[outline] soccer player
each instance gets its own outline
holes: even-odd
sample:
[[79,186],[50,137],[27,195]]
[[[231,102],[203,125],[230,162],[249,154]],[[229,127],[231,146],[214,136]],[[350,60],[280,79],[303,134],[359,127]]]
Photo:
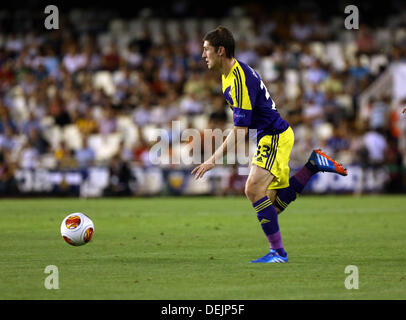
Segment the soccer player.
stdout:
[[249,175],[246,182],[245,193],[257,214],[257,218],[270,245],[270,251],[264,256],[250,262],[271,263],[283,263],[288,262],[288,255],[284,248],[278,222],[278,216],[302,191],[306,184],[314,174],[321,171],[347,175],[347,170],[320,150],[313,150],[306,164],[293,176],[289,179],[289,168],[288,164],[294,141],[294,133],[290,126],[280,115],[277,110],[274,102],[258,73],[246,64],[234,58],[235,42],[232,34],[227,28],[220,26],[204,36],[202,57],[206,61],[208,68],[219,71],[222,75],[222,90],[226,100],[233,111],[234,127],[223,143],[208,160],[193,169],[192,172],[197,180],[214,167],[223,156],[237,135],[237,130],[244,130],[247,135],[248,129],[256,129],[257,152],[252,161]]

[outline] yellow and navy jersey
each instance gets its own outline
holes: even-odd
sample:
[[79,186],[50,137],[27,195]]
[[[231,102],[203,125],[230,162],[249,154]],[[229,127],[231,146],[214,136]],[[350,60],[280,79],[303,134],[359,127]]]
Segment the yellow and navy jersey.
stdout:
[[286,130],[289,125],[280,115],[276,109],[276,106],[263,82],[257,72],[243,62],[236,60],[232,68],[227,76],[222,75],[222,91],[227,102],[233,111],[234,126],[248,127],[248,129],[257,129],[257,134],[256,138],[258,142],[264,135],[272,135],[280,133]]

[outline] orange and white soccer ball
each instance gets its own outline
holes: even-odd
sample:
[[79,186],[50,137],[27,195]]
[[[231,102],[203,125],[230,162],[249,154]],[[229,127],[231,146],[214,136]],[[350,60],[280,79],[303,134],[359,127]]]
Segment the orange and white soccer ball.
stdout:
[[61,227],[61,234],[64,240],[71,245],[75,246],[79,246],[83,245],[87,243],[91,240],[94,233],[94,225],[91,219],[86,215],[82,213],[72,213],[67,216],[62,222]]

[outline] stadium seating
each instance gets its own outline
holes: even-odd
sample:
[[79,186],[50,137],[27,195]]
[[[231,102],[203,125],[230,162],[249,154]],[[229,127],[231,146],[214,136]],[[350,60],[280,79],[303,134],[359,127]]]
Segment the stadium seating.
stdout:
[[[303,28],[310,31],[305,41],[291,29],[294,18],[280,20],[283,10],[268,13],[259,11],[254,15],[245,6],[232,6],[220,16],[194,15],[158,16],[153,8],[143,8],[130,17],[120,15],[113,11],[73,9],[66,13],[66,37],[48,32],[30,33],[21,32],[26,27],[17,23],[9,28],[19,32],[10,32],[8,28],[0,28],[0,77],[0,110],[7,110],[8,115],[0,119],[0,141],[8,142],[4,131],[5,123],[10,122],[14,129],[15,148],[9,152],[0,144],[0,155],[15,164],[18,171],[22,163],[36,163],[37,169],[61,169],[54,153],[64,143],[71,153],[81,148],[84,136],[97,157],[93,166],[108,166],[114,157],[124,152],[132,167],[141,166],[136,171],[142,186],[139,193],[152,194],[162,189],[163,173],[158,169],[167,170],[168,166],[152,166],[146,154],[159,139],[170,139],[171,130],[192,128],[201,131],[213,125],[210,119],[214,99],[221,94],[220,78],[210,73],[201,58],[201,40],[205,33],[221,24],[231,29],[237,42],[236,57],[241,54],[241,42],[248,44],[242,56],[256,56],[256,69],[268,87],[280,113],[291,123],[296,135],[295,148],[300,151],[292,153],[292,164],[302,164],[305,150],[319,146],[335,136],[334,128],[343,121],[348,128],[346,138],[356,146],[366,132],[376,128],[369,128],[373,98],[383,103],[383,97],[393,93],[393,83],[389,69],[405,58],[403,43],[406,38],[401,16],[395,14],[382,25],[375,26],[367,21],[355,32],[343,28],[343,15],[320,18],[316,12]],[[40,130],[50,149],[37,155],[24,149],[29,137],[25,131],[31,113],[39,121]],[[394,131],[395,121],[386,121],[382,133],[388,141],[398,145],[398,150],[392,150],[405,162],[403,127]],[[91,60],[80,66],[66,69],[67,48],[73,43],[76,47],[82,60],[85,55],[85,45],[92,44],[95,39]],[[107,184],[105,175],[98,180],[93,172],[82,193],[88,195],[101,195]],[[89,109],[94,126],[89,137],[85,136],[76,122]],[[357,161],[357,146],[350,150],[334,150],[334,155],[350,164]],[[192,194],[208,192],[212,186],[208,179],[198,183],[192,182],[187,191]],[[341,86],[337,92],[327,95],[323,81],[331,77],[334,72]],[[172,156],[181,158],[190,148],[186,141],[175,142]],[[224,102],[225,111],[229,119],[225,127],[232,127],[232,112]],[[400,101],[389,101],[386,120],[397,105]],[[54,54],[46,52],[48,46],[38,47],[38,43],[52,43]],[[5,23],[9,13],[2,9],[0,13],[0,22]],[[112,46],[116,46],[118,56],[109,57],[107,53]],[[315,121],[305,121],[306,116],[314,114],[321,116]],[[106,131],[102,130],[104,120],[111,122]],[[314,33],[320,25],[325,37]],[[40,148],[32,140],[27,149]],[[105,110],[111,111],[111,118],[105,119]],[[362,50],[362,46],[376,48],[370,51]],[[365,30],[373,37],[362,38]],[[326,106],[336,109],[333,116]],[[113,59],[113,65],[106,65],[107,59]],[[134,154],[144,152],[136,161]],[[179,167],[190,169],[194,164]],[[167,35],[169,43],[162,46]],[[219,171],[226,179],[228,173]],[[128,70],[131,78],[125,78]],[[47,71],[40,69],[42,63]],[[35,161],[30,162],[30,155]]]

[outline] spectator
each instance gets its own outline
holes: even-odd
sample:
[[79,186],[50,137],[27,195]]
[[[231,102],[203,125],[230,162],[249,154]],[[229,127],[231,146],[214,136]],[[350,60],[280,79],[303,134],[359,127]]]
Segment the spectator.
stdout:
[[18,131],[17,128],[16,124],[12,118],[10,114],[9,109],[1,102],[3,102],[0,98],[0,134],[4,134],[6,130],[6,127],[10,128],[12,131],[12,132],[16,133]]
[[333,131],[333,135],[327,140],[327,146],[332,152],[333,157],[337,157],[337,156],[339,152],[348,150],[350,147],[350,142],[347,134],[348,130],[347,126],[345,121],[341,121],[339,125],[334,127]]
[[385,138],[381,130],[374,131],[370,130],[365,134],[363,138],[363,142],[368,152],[368,159],[370,164],[377,166],[381,166],[384,162],[386,149],[387,149],[387,143]]
[[79,115],[76,121],[76,125],[81,135],[86,136],[97,133],[98,131],[98,124],[96,120],[94,118],[92,114],[92,109],[88,108],[84,113]]
[[115,44],[111,43],[110,43],[105,50],[105,51],[101,58],[101,68],[104,70],[110,71],[114,71],[118,69],[120,64],[120,57],[117,51],[117,48]]
[[42,155],[49,152],[50,145],[46,139],[44,137],[41,132],[39,127],[31,127],[28,132],[27,135],[28,140],[28,144],[36,149],[39,155]]
[[122,160],[119,154],[116,154],[112,159],[109,166],[109,174],[110,174],[108,186],[105,188],[104,193],[105,196],[128,196],[133,193],[132,186],[135,180],[135,177],[132,172],[127,162]]
[[108,108],[104,110],[102,116],[99,120],[99,132],[103,135],[107,135],[116,132],[117,128],[117,118],[114,111],[111,107],[108,107]]
[[149,153],[150,147],[140,132],[139,134],[140,136],[140,140],[139,140],[137,145],[134,146],[133,151],[133,158],[135,162],[135,164],[141,167],[146,167],[150,165],[149,160]]
[[328,76],[324,79],[320,85],[320,89],[326,93],[331,93],[335,95],[339,94],[343,91],[343,87],[342,80],[340,80],[338,72],[333,70],[330,70]]
[[70,169],[77,168],[77,162],[75,158],[74,157],[73,151],[68,147],[64,141],[62,141],[59,146],[55,151],[55,159],[57,160],[57,164],[58,168],[65,169]]
[[26,134],[24,135],[29,136],[30,132],[33,130],[37,130],[37,131],[41,129],[41,125],[40,122],[35,116],[33,112],[29,112],[28,119],[24,122],[23,123],[21,127],[21,133]]
[[366,67],[362,65],[360,55],[358,55],[355,60],[355,62],[348,70],[350,76],[356,80],[360,80],[368,76],[369,74],[369,69]]
[[371,104],[371,107],[369,119],[369,127],[374,130],[379,129],[385,129],[387,125],[387,120],[389,113],[390,105],[389,107],[390,97],[386,97],[382,99],[374,99]]
[[85,67],[88,61],[86,55],[78,52],[78,49],[76,44],[71,44],[68,49],[67,53],[64,56],[62,61],[63,65],[69,73],[70,74],[72,74]]
[[136,125],[142,127],[150,123],[151,123],[151,111],[150,98],[146,96],[144,96],[142,101],[140,105],[136,108],[133,114],[133,119]]
[[16,73],[13,67],[13,59],[9,59],[3,63],[0,63],[0,90],[5,90],[10,89],[11,85],[12,86],[16,79]]
[[225,192],[229,195],[244,195],[245,186],[247,177],[238,173],[238,165],[233,165],[232,170],[228,183],[228,187]]
[[319,85],[315,83],[312,83],[309,87],[307,91],[306,89],[303,98],[305,102],[307,102],[311,100],[319,105],[323,105],[325,103],[326,97],[326,93],[322,91]]
[[19,191],[17,182],[15,176],[15,164],[7,160],[7,153],[1,152],[0,148],[0,196],[16,196]]
[[48,112],[50,116],[54,119],[56,125],[62,127],[63,127],[71,123],[71,117],[64,106],[62,98],[56,93],[49,103]]
[[82,135],[82,140],[81,147],[75,151],[74,156],[78,166],[80,169],[84,169],[89,167],[94,164],[95,157],[95,153],[93,149],[90,146],[88,142],[88,136],[84,135]]
[[59,60],[52,47],[51,46],[47,46],[44,50],[44,55],[42,59],[42,62],[45,67],[46,70],[48,75],[53,78],[56,78],[58,71]]
[[254,68],[256,67],[259,61],[259,58],[255,50],[249,46],[247,41],[248,40],[244,39],[243,40],[239,42],[239,47],[236,56],[239,60],[243,61]]
[[168,96],[166,96],[159,99],[158,98],[159,104],[159,105],[153,108],[154,109],[151,111],[151,115],[150,122],[160,126],[165,126],[170,127],[172,121],[179,117],[179,111],[178,107],[173,104],[171,104]]
[[341,106],[337,100],[335,95],[330,91],[326,92],[326,97],[323,106],[325,118],[328,122],[336,126],[345,119],[346,115],[346,111]]
[[121,140],[119,146],[117,153],[123,161],[128,162],[126,163],[131,163],[133,159],[133,153],[131,149],[126,145],[124,140]]
[[5,127],[4,128],[4,133],[0,135],[0,150],[4,150],[8,152],[11,152],[19,148],[19,142],[11,127],[7,126]]
[[127,48],[128,49],[124,51],[123,58],[131,69],[135,69],[139,67],[142,64],[143,58],[136,45],[132,43],[130,43]]
[[364,24],[363,23],[360,27],[359,31],[357,34],[356,41],[358,52],[361,54],[372,54],[376,50],[374,37],[369,27]]
[[180,103],[180,109],[182,114],[184,115],[191,116],[189,117],[194,116],[202,113],[203,111],[203,107],[202,103],[198,100],[196,95],[195,93],[191,93],[183,97]]
[[309,85],[314,84],[319,84],[329,75],[326,71],[321,65],[320,61],[316,59],[312,63],[310,67],[305,71],[304,75],[304,79]]
[[301,16],[297,17],[296,22],[292,23],[290,31],[291,33],[292,38],[301,42],[304,42],[310,38],[312,34],[312,29],[311,25],[307,22],[305,17],[304,16]]
[[321,124],[324,118],[324,113],[322,105],[318,103],[313,99],[311,99],[306,103],[304,104],[303,113],[302,115],[305,122],[307,122],[310,126],[314,128],[319,124]]
[[38,168],[40,159],[38,150],[29,144],[28,140],[23,146],[19,153],[18,160],[19,158],[19,162],[18,164],[20,168],[25,169],[34,169]]
[[209,127],[212,128],[218,128],[222,130],[224,130],[226,126],[228,118],[225,108],[223,97],[218,95],[213,98],[213,108],[209,116]]

